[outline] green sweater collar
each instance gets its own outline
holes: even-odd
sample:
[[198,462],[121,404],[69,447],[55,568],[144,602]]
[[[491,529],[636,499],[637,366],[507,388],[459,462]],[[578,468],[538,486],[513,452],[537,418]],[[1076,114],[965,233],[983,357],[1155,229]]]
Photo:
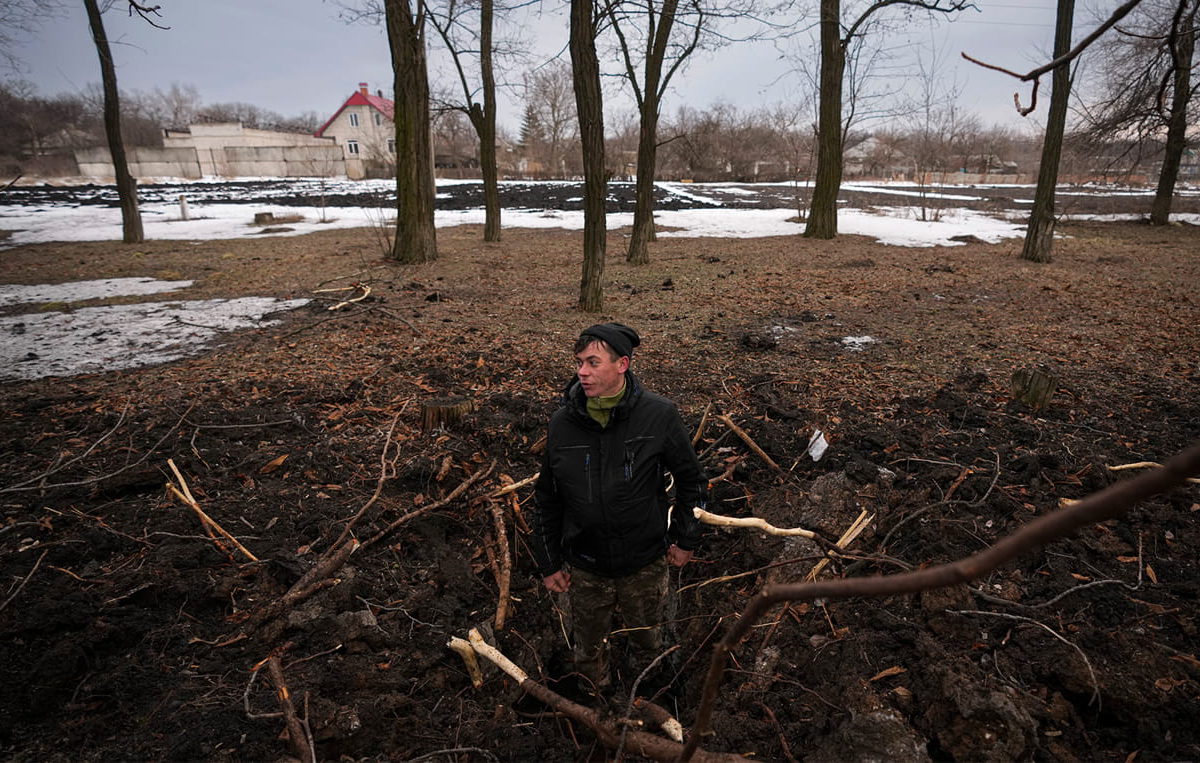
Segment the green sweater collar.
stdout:
[[625,396],[627,385],[623,385],[620,391],[613,396],[588,398],[586,405],[589,416],[603,427],[607,427],[611,418],[612,410],[617,407]]

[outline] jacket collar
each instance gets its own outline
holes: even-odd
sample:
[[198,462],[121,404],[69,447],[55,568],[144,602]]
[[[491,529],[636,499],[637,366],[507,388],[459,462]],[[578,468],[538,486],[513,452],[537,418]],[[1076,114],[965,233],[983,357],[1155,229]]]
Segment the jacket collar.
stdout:
[[[638,379],[631,371],[626,371],[625,376],[625,393],[620,403],[611,412],[611,421],[617,421],[626,417],[642,395],[643,389]],[[573,378],[567,385],[562,396],[561,403],[569,408],[579,417],[599,427],[586,411],[587,399],[577,378]]]

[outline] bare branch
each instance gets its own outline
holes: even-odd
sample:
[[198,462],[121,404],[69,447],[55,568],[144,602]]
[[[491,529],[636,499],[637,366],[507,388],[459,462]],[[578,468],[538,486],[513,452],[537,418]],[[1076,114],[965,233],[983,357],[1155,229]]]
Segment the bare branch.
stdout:
[[686,761],[696,748],[700,736],[710,733],[711,715],[723,674],[727,656],[769,608],[783,601],[844,599],[859,596],[892,596],[962,583],[975,579],[1020,555],[1067,536],[1081,528],[1123,515],[1134,505],[1184,483],[1186,479],[1200,472],[1200,442],[1168,460],[1162,468],[1110,486],[1071,505],[1038,518],[986,549],[963,559],[907,573],[823,582],[771,585],[761,590],[714,649],[692,734],[680,758]]

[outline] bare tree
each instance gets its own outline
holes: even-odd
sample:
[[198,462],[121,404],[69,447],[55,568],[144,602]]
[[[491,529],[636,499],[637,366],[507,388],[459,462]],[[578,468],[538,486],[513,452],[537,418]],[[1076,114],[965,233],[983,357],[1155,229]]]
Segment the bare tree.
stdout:
[[[644,264],[649,262],[648,242],[654,239],[653,207],[660,105],[671,80],[698,46],[705,16],[698,0],[687,0],[690,17],[685,25],[676,26],[680,0],[663,0],[660,7],[652,0],[636,3],[605,0],[605,11],[619,42],[625,78],[633,93],[639,116],[639,132],[635,189],[635,211],[627,258],[630,263]],[[677,27],[683,34],[676,34]]]
[[579,307],[586,312],[599,312],[603,306],[603,277],[606,249],[606,210],[607,180],[605,162],[603,107],[599,62],[596,47],[599,19],[593,0],[570,0],[570,52],[584,167],[584,248]]
[[430,123],[429,89],[425,39],[426,9],[422,0],[383,0],[394,78],[394,119],[396,139],[396,182],[397,208],[396,233],[390,258],[402,263],[422,263],[437,259],[436,234],[434,219],[434,184]]
[[157,88],[153,91],[152,98],[160,126],[182,128],[192,123],[201,108],[202,100],[196,85],[173,82],[167,89]]
[[1083,135],[1091,144],[1121,143],[1126,147],[1119,158],[1139,162],[1148,152],[1161,152],[1162,161],[1150,219],[1154,225],[1168,223],[1182,156],[1188,145],[1187,125],[1197,119],[1197,84],[1192,77],[1195,50],[1197,15],[1200,4],[1197,0],[1146,0],[1114,34],[1099,42],[1099,99],[1094,103],[1083,107],[1086,123]]
[[[120,100],[115,67],[108,39],[103,24],[101,10],[96,0],[84,0],[92,36],[99,57],[104,95],[104,121],[122,214],[123,239],[127,244],[144,241],[144,232],[138,204],[136,180],[129,171],[121,129],[120,112]],[[158,13],[158,6],[151,7],[143,6],[129,0],[128,5],[131,14],[135,12],[154,26],[159,27],[148,15]]]
[[554,60],[527,73],[524,78],[524,95],[526,107],[525,121],[522,127],[522,140],[528,153],[543,165],[547,173],[555,177],[562,177],[566,172],[566,152],[578,136],[578,119],[574,97],[571,67],[566,62]]
[[848,49],[876,14],[890,7],[897,6],[946,14],[973,7],[969,0],[875,0],[848,25],[843,25],[841,0],[821,0],[819,25],[820,35],[820,58],[817,169],[810,211],[804,235],[813,238],[833,238],[837,232],[836,203],[841,184],[844,140],[843,107],[843,90]]
[[961,161],[954,163],[955,157],[961,157],[964,137],[978,131],[977,121],[961,112],[955,104],[963,89],[956,80],[945,78],[945,59],[935,43],[929,46],[930,55],[919,54],[917,60],[918,84],[904,122],[909,125],[908,153],[913,163],[914,179],[917,184],[921,221],[940,220],[940,205],[931,202],[930,187],[935,177],[944,184],[946,169],[961,166]]
[[[468,117],[479,139],[480,164],[484,188],[485,216],[484,241],[499,241],[501,236],[501,213],[498,187],[496,107],[496,80],[493,65],[494,49],[493,34],[495,11],[493,0],[478,0],[477,7],[473,2],[460,3],[448,0],[434,12],[430,13],[429,20],[437,31],[451,57],[461,88],[462,100],[457,105]],[[478,58],[478,85],[474,85],[468,75],[468,57]],[[469,24],[468,16],[478,13],[478,27]]]
[[[1026,260],[1043,263],[1051,261],[1055,218],[1055,192],[1071,85],[1070,64],[1065,62],[1053,69],[1051,103],[1044,138],[1038,181],[1021,257]],[[1056,25],[1053,56],[1058,60],[1069,51],[1073,26],[1074,0],[1057,0]]]

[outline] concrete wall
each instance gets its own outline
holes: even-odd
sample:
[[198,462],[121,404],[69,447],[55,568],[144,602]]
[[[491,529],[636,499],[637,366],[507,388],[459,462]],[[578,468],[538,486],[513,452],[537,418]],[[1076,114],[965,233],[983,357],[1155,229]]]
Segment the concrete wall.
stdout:
[[167,148],[194,148],[202,150],[206,149],[231,147],[298,146],[315,146],[330,145],[336,142],[328,138],[320,138],[306,134],[246,128],[236,121],[228,123],[215,123],[193,124],[186,129],[176,130],[168,129],[163,131],[163,145]]
[[[178,177],[196,179],[202,177],[198,158],[194,149],[169,148],[128,148],[126,152],[130,173],[139,179],[157,177]],[[81,176],[109,180],[115,175],[109,150],[103,146],[74,151]]]
[[[196,179],[207,176],[240,177],[301,177],[312,176],[347,177],[347,164],[342,155],[342,148],[328,141],[317,145],[287,146],[261,146],[210,148],[134,148],[127,151],[131,174],[142,181],[164,177]],[[108,148],[91,148],[75,152],[80,175],[109,181],[115,176]]]

